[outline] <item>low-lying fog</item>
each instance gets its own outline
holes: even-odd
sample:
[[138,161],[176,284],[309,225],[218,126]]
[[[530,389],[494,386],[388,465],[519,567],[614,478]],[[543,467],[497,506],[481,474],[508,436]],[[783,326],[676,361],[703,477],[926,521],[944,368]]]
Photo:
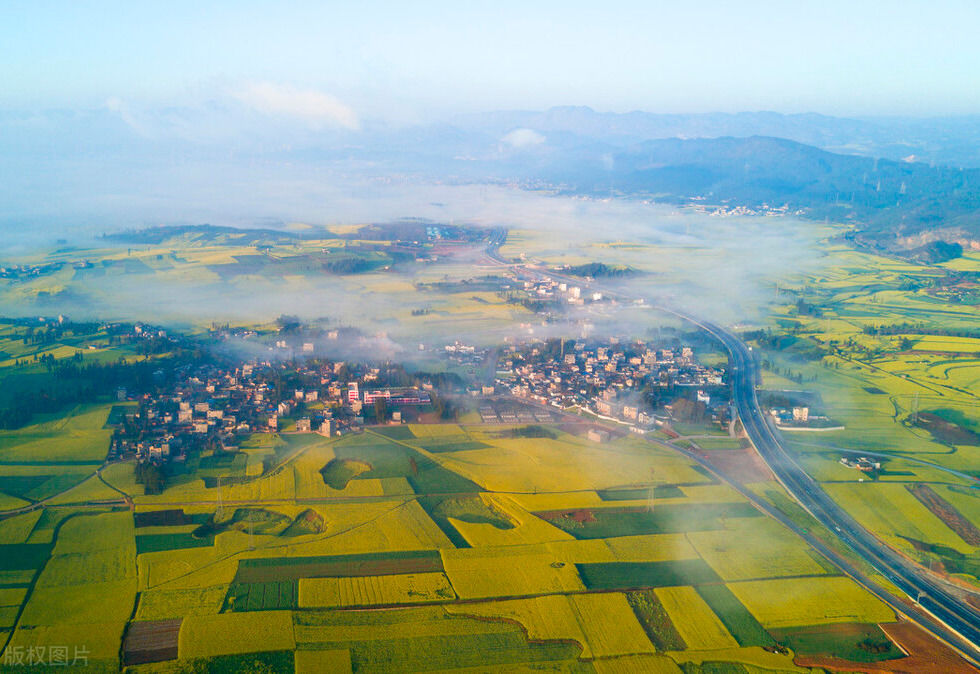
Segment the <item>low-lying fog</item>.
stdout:
[[[381,177],[323,167],[228,161],[220,164],[131,165],[127,170],[84,163],[45,164],[52,173],[42,177],[20,174],[0,189],[9,208],[0,226],[5,243],[0,252],[0,264],[60,239],[89,245],[102,232],[164,224],[209,224],[245,227],[282,227],[298,222],[314,225],[355,224],[418,218],[447,223],[508,227],[513,235],[503,251],[510,256],[525,251],[530,259],[575,263],[591,260],[628,265],[647,272],[625,283],[631,294],[668,302],[727,323],[757,319],[773,295],[773,282],[820,263],[817,242],[824,234],[814,224],[787,217],[716,217],[668,206],[619,199],[595,200],[546,194],[497,185],[434,183],[404,176]],[[70,280],[64,285],[73,292],[71,302],[36,305],[9,291],[0,296],[1,315],[29,315],[56,311],[107,318],[183,324],[219,321],[244,322],[267,321],[287,312],[306,318],[328,317],[339,324],[358,325],[413,339],[385,318],[404,307],[407,296],[422,307],[426,300],[420,293],[390,297],[359,285],[357,276],[312,278],[294,284],[268,280],[198,282],[169,275],[164,283],[158,276],[117,277],[94,282],[89,288]],[[631,310],[596,318],[607,325],[619,321],[646,323],[645,312]],[[391,280],[411,283],[417,270],[405,272],[395,269]],[[473,268],[471,276],[496,272],[491,268]],[[456,266],[452,277],[466,277],[467,271]],[[426,268],[429,277],[440,272],[438,265]]]

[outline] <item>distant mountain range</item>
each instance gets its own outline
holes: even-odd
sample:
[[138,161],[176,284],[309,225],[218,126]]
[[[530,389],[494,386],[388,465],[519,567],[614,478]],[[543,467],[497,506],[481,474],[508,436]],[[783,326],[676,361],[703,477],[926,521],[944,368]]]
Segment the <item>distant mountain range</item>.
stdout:
[[[938,240],[980,248],[980,116],[934,119],[886,118],[851,119],[812,114],[787,115],[769,112],[695,114],[603,113],[582,107],[560,107],[541,112],[510,111],[462,115],[437,123],[397,127],[367,120],[358,129],[314,128],[295,120],[265,117],[226,101],[181,108],[141,109],[116,108],[69,112],[0,113],[0,167],[10,179],[0,186],[0,200],[29,212],[35,202],[65,185],[97,196],[111,189],[118,204],[133,166],[192,180],[230,162],[260,164],[273,180],[290,171],[323,167],[369,176],[414,175],[450,182],[503,182],[548,187],[575,194],[650,198],[675,203],[697,203],[728,207],[785,206],[815,219],[852,223],[859,243],[893,251],[915,251]],[[181,189],[160,184],[160,203],[181,199]],[[923,256],[955,254],[955,246],[923,252]]]
[[690,139],[704,138],[766,136],[788,139],[834,152],[903,160],[911,158],[920,162],[961,167],[980,167],[980,115],[940,118],[879,117],[875,118],[841,118],[813,113],[785,114],[764,111],[760,112],[682,114],[661,114],[637,111],[626,113],[601,113],[586,107],[554,107],[545,111],[503,111],[460,116],[453,119],[453,124],[469,130],[477,130],[499,136],[514,128],[527,128],[543,133],[571,134],[617,144],[633,144],[640,141],[671,138]]
[[785,139],[754,136],[746,138],[670,139],[648,141],[616,153],[586,170],[582,165],[568,168],[553,167],[553,179],[568,186],[567,190],[597,195],[626,194],[682,203],[699,197],[707,204],[788,206],[790,211],[803,210],[810,218],[855,224],[858,241],[883,249],[899,251],[916,248],[934,240],[954,241],[969,247],[980,243],[980,169],[964,169],[837,154]]
[[[935,248],[930,242],[945,241],[968,247],[980,247],[980,168],[925,163],[916,152],[958,156],[965,161],[977,153],[980,117],[945,120],[852,120],[816,115],[782,115],[774,113],[675,115],[597,113],[587,108],[558,108],[540,113],[493,113],[462,118],[460,124],[474,135],[506,138],[517,129],[536,134],[534,143],[502,150],[487,158],[468,157],[489,175],[546,181],[566,192],[596,196],[632,196],[676,203],[696,203],[754,208],[786,206],[789,211],[803,211],[808,218],[854,224],[854,239],[867,246],[926,259],[957,254],[956,246]],[[881,158],[858,152],[857,148],[887,150],[900,159]],[[825,149],[846,146],[851,152]]]

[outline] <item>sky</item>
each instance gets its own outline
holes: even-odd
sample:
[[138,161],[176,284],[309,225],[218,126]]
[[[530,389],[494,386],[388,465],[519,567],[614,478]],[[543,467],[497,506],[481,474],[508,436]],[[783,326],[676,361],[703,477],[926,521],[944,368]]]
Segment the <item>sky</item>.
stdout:
[[820,2],[757,0],[497,2],[303,2],[164,2],[4,1],[0,5],[0,109],[112,107],[129,102],[166,106],[222,94],[261,108],[311,114],[351,128],[365,118],[412,121],[461,112],[504,109],[542,109],[557,105],[587,105],[602,111],[690,112],[764,110],[848,115],[951,115],[980,113],[980,4],[974,0],[824,0]]

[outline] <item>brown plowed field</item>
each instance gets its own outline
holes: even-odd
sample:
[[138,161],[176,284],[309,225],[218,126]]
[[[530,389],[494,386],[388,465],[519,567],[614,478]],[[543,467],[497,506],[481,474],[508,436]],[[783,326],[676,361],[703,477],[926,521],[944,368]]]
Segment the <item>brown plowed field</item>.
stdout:
[[123,646],[125,665],[135,665],[176,659],[178,655],[178,641],[181,619],[168,620],[132,622],[129,626]]
[[857,663],[834,658],[806,657],[798,657],[793,660],[798,665],[808,667],[818,667],[837,672],[865,672],[870,674],[887,673],[916,674],[976,674],[977,670],[967,663],[954,651],[912,623],[902,622],[878,625],[890,638],[909,654],[908,657],[873,663]]
[[935,515],[962,538],[968,545],[980,546],[980,530],[957,510],[954,506],[937,493],[928,484],[912,484],[905,487]]

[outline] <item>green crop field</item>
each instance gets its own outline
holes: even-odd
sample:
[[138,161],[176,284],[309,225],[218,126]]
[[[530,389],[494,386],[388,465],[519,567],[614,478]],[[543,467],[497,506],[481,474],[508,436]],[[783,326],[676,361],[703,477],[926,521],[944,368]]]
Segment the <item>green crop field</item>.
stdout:
[[110,406],[89,406],[78,408],[66,416],[24,427],[15,431],[0,431],[0,461],[42,464],[101,462],[107,453],[111,430],[104,428]]
[[698,585],[697,592],[719,618],[741,647],[752,646],[770,647],[775,645],[775,641],[756,619],[725,585],[720,584]]
[[776,630],[774,632],[780,641],[799,654],[809,656],[841,658],[852,662],[863,663],[877,662],[904,657],[903,653],[876,624],[853,624],[841,623],[832,625]]
[[620,562],[576,564],[577,569],[587,588],[594,589],[620,589],[649,588],[696,584],[721,581],[718,575],[701,559],[655,562]]

